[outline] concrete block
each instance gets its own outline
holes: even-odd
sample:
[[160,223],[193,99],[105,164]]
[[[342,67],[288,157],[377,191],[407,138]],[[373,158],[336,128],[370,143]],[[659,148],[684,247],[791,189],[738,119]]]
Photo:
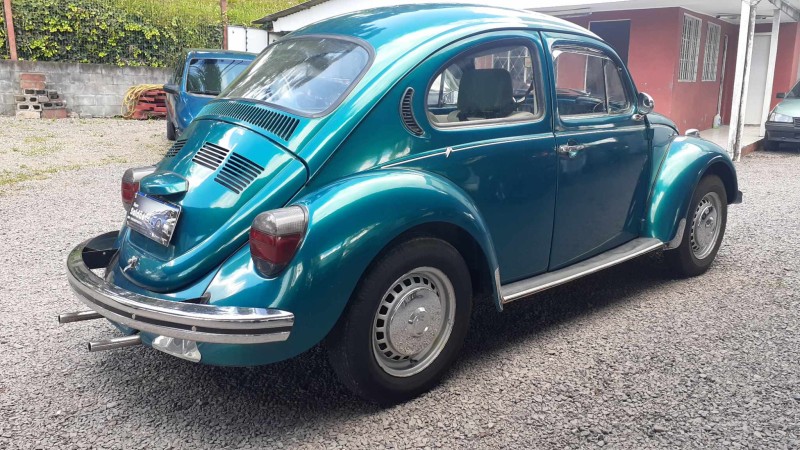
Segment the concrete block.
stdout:
[[14,95],[14,101],[17,103],[19,103],[27,101],[27,97],[24,95]]
[[66,102],[62,101],[52,101],[50,102],[46,102],[41,104],[44,110],[53,109],[65,108],[66,106]]
[[47,109],[42,111],[41,116],[42,119],[65,119],[68,117],[67,108],[60,108],[58,109]]
[[95,95],[75,95],[72,101],[74,106],[92,106],[96,105],[96,100]]
[[122,103],[123,97],[120,95],[96,95],[96,104],[104,106],[115,106],[120,107]]
[[41,112],[39,111],[17,111],[15,115],[17,119],[40,119],[41,117]]
[[42,81],[26,81],[20,80],[20,89],[27,90],[35,90],[37,91],[46,89],[46,83]]
[[19,81],[21,82],[25,81],[30,82],[37,82],[46,83],[46,75],[43,73],[19,73]]
[[87,64],[83,63],[79,65],[79,72],[86,74],[101,74],[103,71],[103,65],[99,64]]
[[37,103],[24,102],[22,103],[18,103],[17,102],[16,107],[18,111],[41,111],[42,109],[42,105]]

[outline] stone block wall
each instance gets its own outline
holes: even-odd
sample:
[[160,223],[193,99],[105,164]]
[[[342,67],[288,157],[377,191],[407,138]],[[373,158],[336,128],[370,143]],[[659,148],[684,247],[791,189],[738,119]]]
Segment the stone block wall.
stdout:
[[20,73],[40,73],[46,76],[47,89],[57,90],[66,101],[69,111],[96,117],[110,117],[120,115],[124,94],[131,86],[139,84],[164,84],[172,73],[172,69],[141,67],[120,67],[109,65],[50,62],[16,61],[0,60],[0,115],[13,115],[15,111],[14,96],[21,94]]

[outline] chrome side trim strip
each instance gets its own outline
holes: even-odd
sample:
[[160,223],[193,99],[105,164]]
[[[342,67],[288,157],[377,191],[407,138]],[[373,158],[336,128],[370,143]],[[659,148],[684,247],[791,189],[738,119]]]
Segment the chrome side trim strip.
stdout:
[[253,344],[284,341],[288,338],[294,323],[294,315],[290,312],[274,309],[231,307],[177,302],[145,296],[126,290],[107,282],[90,271],[83,259],[84,246],[92,240],[88,240],[72,250],[67,261],[68,281],[80,300],[97,313],[114,322],[120,323],[134,329],[170,337],[202,342],[236,344]]
[[664,247],[664,243],[657,239],[651,238],[639,238],[584,261],[564,268],[505,285],[501,287],[501,294],[503,305],[527,296],[568,282],[576,279],[602,270]]

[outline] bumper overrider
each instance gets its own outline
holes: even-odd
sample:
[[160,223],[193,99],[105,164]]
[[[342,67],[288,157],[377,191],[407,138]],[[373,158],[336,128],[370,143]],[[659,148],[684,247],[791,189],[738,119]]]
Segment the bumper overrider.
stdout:
[[181,302],[161,299],[139,294],[119,287],[96,275],[92,270],[106,267],[116,253],[116,249],[108,248],[108,243],[116,239],[116,231],[84,242],[73,249],[67,258],[68,281],[80,300],[94,311],[65,315],[69,318],[60,319],[61,323],[94,318],[101,316],[132,329],[165,337],[201,343],[236,344],[257,344],[286,341],[289,337],[294,323],[294,314],[275,309],[217,306],[199,303],[202,299]]

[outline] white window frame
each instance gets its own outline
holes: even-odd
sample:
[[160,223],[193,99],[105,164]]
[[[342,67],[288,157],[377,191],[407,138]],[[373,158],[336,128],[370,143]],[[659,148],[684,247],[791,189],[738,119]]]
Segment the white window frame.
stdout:
[[702,28],[702,19],[692,16],[688,14],[684,14],[683,25],[681,37],[681,44],[679,56],[679,71],[678,82],[695,82],[697,78],[698,65],[700,45],[700,39]]
[[713,82],[717,81],[717,77],[721,35],[721,26],[709,22],[707,30],[707,35],[705,49],[702,77],[702,81],[709,81]]

